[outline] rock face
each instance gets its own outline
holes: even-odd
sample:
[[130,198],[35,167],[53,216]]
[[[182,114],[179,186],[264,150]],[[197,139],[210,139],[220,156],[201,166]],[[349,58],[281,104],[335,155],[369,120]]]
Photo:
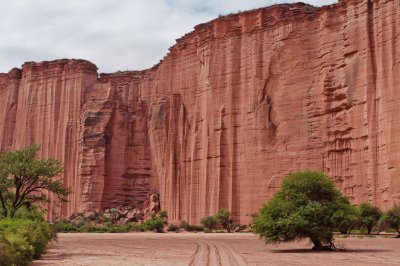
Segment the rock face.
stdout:
[[400,203],[400,116],[396,115],[399,111],[400,91],[400,0],[341,0],[338,4],[315,9],[303,4],[279,5],[222,17],[196,27],[194,31],[179,39],[162,62],[149,70],[98,75],[96,66],[84,60],[65,60],[24,64],[22,70],[14,69],[7,74],[0,74],[0,136],[1,150],[17,148],[33,143],[41,145],[41,155],[54,157],[65,162],[64,182],[74,190],[69,203],[57,206],[52,202],[49,217],[112,207],[135,201],[144,201],[151,190],[160,192],[162,206],[172,220],[183,220],[197,224],[202,216],[216,213],[219,208],[229,208],[238,222],[249,223],[252,215],[279,187],[282,178],[291,171],[311,169],[325,170],[345,194],[356,204],[368,201],[384,209]]
[[[100,210],[94,210],[89,212],[76,214],[72,214],[67,220],[71,224],[79,226],[83,222],[89,224],[98,226],[102,226],[107,223],[111,223],[113,225],[125,225],[133,222],[140,224],[152,217],[156,215],[161,218],[161,208],[158,193],[150,193],[144,202],[137,202],[134,204],[127,204],[115,206],[110,209],[104,208]],[[66,218],[62,218],[53,220],[56,223]]]

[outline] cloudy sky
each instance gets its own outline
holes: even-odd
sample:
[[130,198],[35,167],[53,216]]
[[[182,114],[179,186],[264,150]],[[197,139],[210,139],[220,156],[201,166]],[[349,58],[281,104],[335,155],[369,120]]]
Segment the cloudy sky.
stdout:
[[[96,64],[99,68],[99,72],[112,72],[120,70],[139,70],[148,68],[157,63],[167,52],[168,48],[174,44],[176,39],[193,29],[194,25],[211,20],[220,14],[224,14],[266,6],[277,3],[298,2],[289,0],[284,1],[274,0],[68,0],[64,1],[46,0],[0,0],[1,5],[0,14],[0,72],[6,72],[13,67],[20,67],[23,62],[51,60],[63,58],[79,58],[86,59]],[[338,2],[334,0],[302,0],[313,5],[324,5]]]

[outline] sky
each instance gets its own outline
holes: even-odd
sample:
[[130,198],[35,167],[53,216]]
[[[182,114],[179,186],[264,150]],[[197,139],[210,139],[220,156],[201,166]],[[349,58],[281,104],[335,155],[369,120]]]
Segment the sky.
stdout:
[[[0,0],[0,72],[7,72],[14,67],[20,67],[24,62],[32,61],[36,62],[66,58],[76,58],[89,60],[99,67],[99,72],[107,73],[122,70],[141,70],[149,68],[160,61],[178,38],[191,31],[195,25],[209,21],[221,15],[271,5],[277,3],[289,3],[298,1],[260,0],[64,0],[60,1],[52,0]],[[303,0],[303,2],[319,6],[335,3],[335,0]]]

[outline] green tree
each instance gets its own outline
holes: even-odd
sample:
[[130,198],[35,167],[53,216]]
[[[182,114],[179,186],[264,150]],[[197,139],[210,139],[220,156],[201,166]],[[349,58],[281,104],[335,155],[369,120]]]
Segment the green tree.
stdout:
[[361,219],[360,224],[361,226],[366,228],[369,235],[371,232],[374,226],[378,224],[378,222],[382,216],[382,212],[379,208],[374,206],[369,203],[362,203],[359,208],[360,212]]
[[332,219],[333,223],[336,225],[336,229],[341,233],[343,234],[347,234],[358,225],[359,225],[361,219],[359,209],[354,206],[350,204],[347,198],[343,197],[342,200],[344,201],[343,204],[343,209],[338,210],[338,211],[333,214]]
[[253,220],[253,230],[268,243],[288,242],[305,238],[309,238],[314,245],[313,250],[332,250],[336,249],[333,243],[333,231],[337,226],[334,221],[339,212],[343,212],[350,205],[348,201],[335,187],[332,181],[323,172],[317,172],[308,171],[292,173],[285,178],[279,191],[273,196],[271,200],[260,209],[260,214]]
[[381,219],[379,223],[385,228],[390,228],[396,230],[398,234],[397,238],[400,238],[400,206],[396,206],[386,212]]
[[229,233],[234,229],[235,225],[233,222],[233,220],[231,217],[231,213],[226,209],[220,209],[216,215],[215,216],[218,222],[221,226],[222,228],[227,230],[228,234]]
[[29,205],[35,203],[42,203],[48,201],[48,192],[53,193],[59,200],[66,200],[66,196],[70,193],[69,189],[65,188],[61,180],[57,178],[63,171],[62,163],[52,158],[46,159],[36,159],[39,148],[36,144],[28,147],[15,151],[3,153],[0,158],[0,200],[1,204],[0,208],[2,216],[7,217],[13,217],[19,208],[25,205]]

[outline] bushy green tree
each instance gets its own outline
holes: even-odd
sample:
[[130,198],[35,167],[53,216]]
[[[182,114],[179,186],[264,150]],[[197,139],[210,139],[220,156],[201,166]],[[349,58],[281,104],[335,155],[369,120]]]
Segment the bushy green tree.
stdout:
[[309,238],[314,245],[313,250],[331,250],[336,249],[333,243],[333,232],[337,225],[335,220],[339,212],[344,212],[350,205],[348,201],[335,187],[332,181],[323,172],[317,172],[308,171],[292,173],[285,178],[279,191],[273,196],[271,200],[260,209],[260,214],[253,220],[253,230],[268,243],[275,243],[292,241],[305,238]]
[[373,227],[377,225],[379,220],[382,216],[382,212],[379,208],[374,206],[369,203],[362,203],[359,208],[361,217],[360,224],[361,226],[366,228],[369,235],[370,234],[373,228]]
[[397,238],[400,238],[400,206],[396,206],[386,212],[381,219],[379,223],[385,228],[390,228],[396,230],[398,234]]
[[58,199],[63,200],[71,192],[64,187],[62,181],[57,177],[63,172],[62,163],[52,158],[46,159],[38,159],[36,158],[39,147],[36,145],[35,145],[15,151],[3,153],[0,158],[0,208],[2,217],[13,217],[19,208],[25,205],[29,205],[35,203],[40,203],[48,201],[47,193],[51,191]]
[[343,197],[342,200],[344,201],[343,204],[343,209],[338,210],[338,211],[333,214],[332,219],[333,222],[336,226],[336,230],[343,234],[349,234],[352,229],[356,228],[359,224],[361,219],[359,209],[354,206],[350,204],[347,198]]

